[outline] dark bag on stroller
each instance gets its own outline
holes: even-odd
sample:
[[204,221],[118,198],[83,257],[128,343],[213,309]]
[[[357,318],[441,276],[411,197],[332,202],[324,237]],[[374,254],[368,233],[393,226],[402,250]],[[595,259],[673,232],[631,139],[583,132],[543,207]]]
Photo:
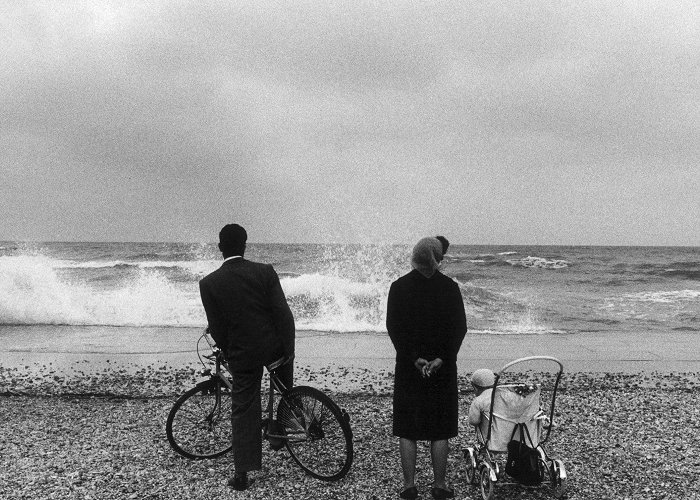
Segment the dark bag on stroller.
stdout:
[[[506,473],[522,484],[527,485],[539,485],[543,479],[543,474],[539,464],[539,454],[538,450],[529,446],[525,441],[525,435],[529,437],[529,432],[524,424],[518,424],[515,427],[511,436],[511,440],[508,444],[508,449],[507,460],[505,469]],[[520,429],[520,439],[512,439],[517,429]]]

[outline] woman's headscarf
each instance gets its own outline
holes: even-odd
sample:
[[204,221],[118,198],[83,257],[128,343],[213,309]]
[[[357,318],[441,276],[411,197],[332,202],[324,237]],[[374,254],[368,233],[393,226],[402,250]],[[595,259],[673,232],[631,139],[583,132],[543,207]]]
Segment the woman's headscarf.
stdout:
[[443,257],[442,244],[436,237],[427,237],[420,239],[413,249],[411,260],[411,266],[428,279],[436,272]]

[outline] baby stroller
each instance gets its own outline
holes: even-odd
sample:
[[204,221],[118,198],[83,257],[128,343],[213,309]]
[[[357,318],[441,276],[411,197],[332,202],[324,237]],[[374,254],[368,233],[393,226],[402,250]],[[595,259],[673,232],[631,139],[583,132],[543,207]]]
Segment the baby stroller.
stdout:
[[[475,427],[478,444],[463,450],[468,482],[473,485],[479,484],[483,500],[492,500],[496,484],[523,484],[532,486],[548,483],[555,498],[562,498],[566,492],[567,474],[562,462],[549,457],[544,447],[551,431],[557,390],[563,371],[563,364],[555,358],[544,356],[533,356],[517,359],[507,364],[496,374],[488,414],[482,412],[481,423]],[[548,416],[540,406],[541,386],[521,383],[499,384],[499,380],[510,367],[532,362],[543,364],[557,363],[558,370],[552,391],[552,398]],[[505,468],[499,463],[507,453]]]

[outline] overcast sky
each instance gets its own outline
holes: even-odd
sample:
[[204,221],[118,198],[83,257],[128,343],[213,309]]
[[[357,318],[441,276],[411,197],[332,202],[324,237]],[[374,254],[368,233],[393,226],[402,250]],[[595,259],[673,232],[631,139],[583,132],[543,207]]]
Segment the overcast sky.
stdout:
[[0,3],[0,240],[119,241],[214,241],[221,226],[230,221],[245,225],[253,242],[412,242],[425,235],[444,234],[456,244],[700,245],[700,4],[696,1],[393,1],[250,1],[7,1]]

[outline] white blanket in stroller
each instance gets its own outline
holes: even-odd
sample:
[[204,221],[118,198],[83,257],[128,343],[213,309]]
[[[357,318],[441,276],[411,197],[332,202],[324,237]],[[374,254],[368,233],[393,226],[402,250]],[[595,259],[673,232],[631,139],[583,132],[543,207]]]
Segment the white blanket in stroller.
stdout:
[[518,430],[513,434],[514,427],[520,423],[524,423],[529,433],[530,439],[526,435],[523,439],[525,443],[534,448],[539,444],[540,434],[546,415],[540,409],[540,387],[523,396],[513,391],[520,384],[498,385],[495,390],[493,409],[493,414],[489,416],[488,411],[482,413],[482,419],[477,433],[481,442],[487,438],[489,421],[491,421],[491,432],[487,448],[493,452],[507,452],[507,445],[511,439],[520,440],[520,431]]

